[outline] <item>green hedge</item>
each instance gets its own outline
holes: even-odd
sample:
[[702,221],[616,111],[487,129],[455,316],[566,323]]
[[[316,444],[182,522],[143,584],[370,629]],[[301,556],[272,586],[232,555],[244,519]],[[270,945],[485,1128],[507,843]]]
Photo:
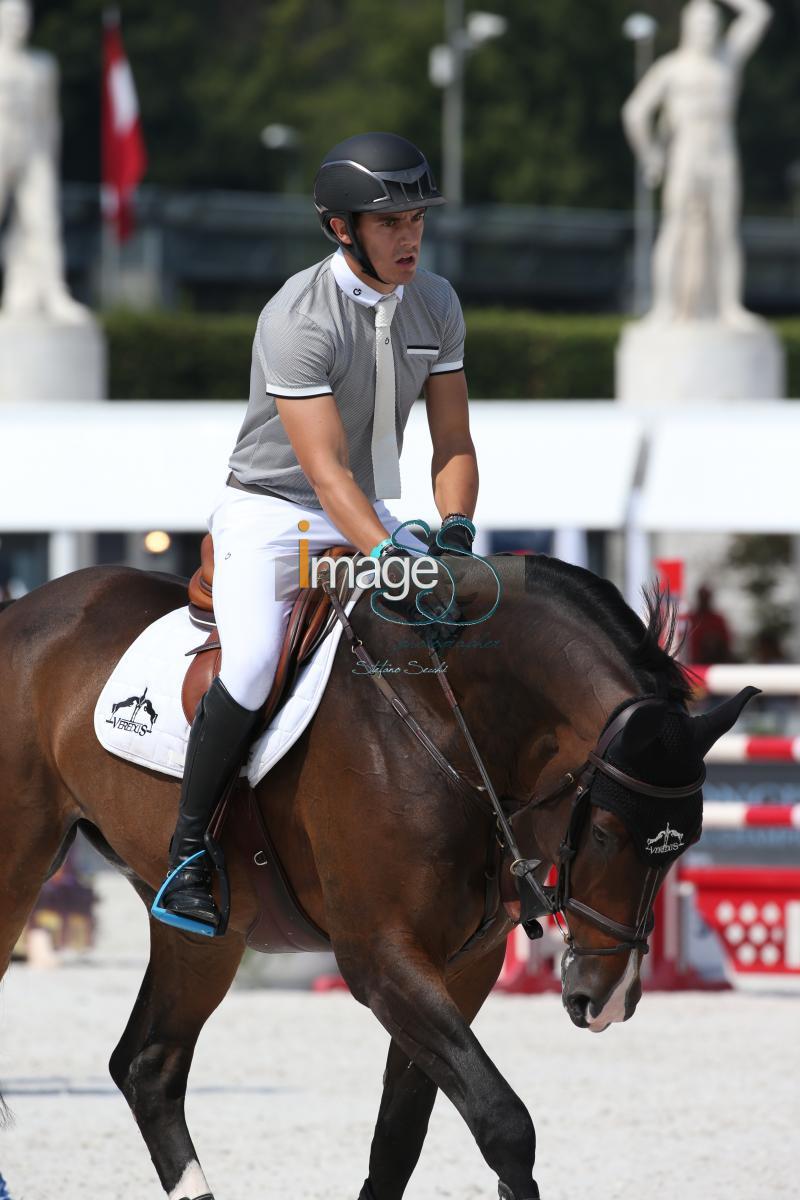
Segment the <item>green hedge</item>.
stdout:
[[[467,311],[467,370],[471,395],[476,398],[523,399],[606,399],[613,397],[614,350],[624,318],[599,316],[557,316],[517,310],[479,309]],[[137,314],[117,312],[104,317],[110,351],[110,394],[112,399],[247,399],[251,350],[256,317],[165,313]],[[800,319],[785,319],[774,324],[788,351],[789,396],[800,397]]]
[[614,347],[623,322],[616,317],[554,316],[515,310],[482,309],[466,313],[467,327],[466,362],[471,396],[478,398],[524,399],[601,399],[614,397]]
[[256,320],[241,316],[160,313],[136,314],[121,311],[108,314],[102,319],[108,338],[109,362],[109,394],[112,399],[159,400],[224,399],[247,399],[249,391],[250,356]]

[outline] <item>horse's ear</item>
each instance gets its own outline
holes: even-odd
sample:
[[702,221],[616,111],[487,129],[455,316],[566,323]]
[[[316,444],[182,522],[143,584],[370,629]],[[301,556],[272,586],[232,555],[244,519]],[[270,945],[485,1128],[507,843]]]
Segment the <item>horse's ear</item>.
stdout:
[[716,706],[707,713],[691,718],[693,740],[701,756],[704,757],[713,744],[724,734],[730,730],[738,719],[745,705],[756,695],[760,694],[760,689],[749,685],[733,697]]
[[656,740],[662,730],[667,711],[667,703],[651,703],[643,706],[632,712],[621,734],[620,749],[624,757],[639,756],[650,744]]

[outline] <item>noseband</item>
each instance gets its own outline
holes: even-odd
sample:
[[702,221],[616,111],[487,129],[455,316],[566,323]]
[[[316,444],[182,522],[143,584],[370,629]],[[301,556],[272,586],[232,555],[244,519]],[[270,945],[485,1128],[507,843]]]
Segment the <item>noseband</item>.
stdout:
[[[649,950],[647,939],[654,926],[653,903],[666,869],[650,867],[646,875],[636,914],[636,925],[630,926],[618,922],[574,898],[571,893],[571,867],[577,854],[580,836],[590,808],[592,786],[600,772],[625,788],[650,798],[665,799],[685,798],[699,791],[705,779],[705,767],[696,781],[679,787],[659,787],[635,778],[605,760],[605,754],[636,710],[661,702],[651,696],[628,703],[607,725],[594,750],[589,752],[587,761],[577,774],[568,773],[561,782],[543,796],[534,796],[528,805],[538,807],[560,795],[573,794],[569,820],[557,853],[558,878],[554,886],[545,886],[536,879],[534,872],[542,860],[528,860],[518,857],[512,862],[511,870],[518,880],[524,924],[529,936],[538,937],[541,933],[525,924],[548,914],[554,918],[572,954],[602,956],[638,950],[645,955]],[[600,948],[589,948],[576,945],[569,923],[569,912],[588,921],[605,934],[618,940],[614,946]],[[533,896],[533,904],[525,905],[525,898],[519,886],[524,880]],[[561,920],[562,913],[566,922],[566,929]]]

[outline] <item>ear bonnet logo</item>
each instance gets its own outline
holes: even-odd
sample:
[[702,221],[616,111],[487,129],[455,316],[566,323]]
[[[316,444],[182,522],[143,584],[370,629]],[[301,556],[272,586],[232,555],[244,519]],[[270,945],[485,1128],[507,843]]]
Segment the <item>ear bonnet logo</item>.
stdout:
[[670,827],[668,821],[666,827],[658,833],[652,838],[648,838],[646,847],[649,854],[657,854],[670,853],[683,843],[684,839],[684,835],[679,831]]

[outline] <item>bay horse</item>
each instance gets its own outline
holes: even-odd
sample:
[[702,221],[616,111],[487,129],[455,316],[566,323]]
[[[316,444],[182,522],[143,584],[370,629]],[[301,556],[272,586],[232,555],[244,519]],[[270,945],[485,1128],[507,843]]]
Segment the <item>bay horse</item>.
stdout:
[[[498,829],[466,745],[435,675],[410,667],[424,658],[423,645],[360,602],[352,613],[353,626],[376,660],[402,665],[391,681],[442,754],[474,785],[472,798],[434,765],[369,680],[358,673],[342,637],[325,695],[306,732],[256,789],[274,843],[304,910],[329,936],[341,972],[357,1001],[369,1007],[392,1037],[362,1200],[400,1200],[419,1157],[437,1090],[444,1092],[467,1123],[506,1200],[535,1200],[535,1131],[529,1114],[469,1028],[499,974],[512,921],[502,903],[486,926],[487,867]],[[569,895],[561,894],[570,947],[562,967],[563,1003],[574,1024],[595,1029],[631,1016],[641,995],[639,971],[654,890],[644,891],[653,873],[637,852],[634,824],[606,805],[578,804],[580,769],[622,712],[649,697],[614,742],[624,748],[609,768],[638,791],[610,780],[635,807],[654,805],[640,790],[695,787],[705,751],[734,721],[747,696],[697,718],[686,713],[691,684],[661,642],[670,624],[668,606],[654,592],[645,626],[608,581],[544,556],[494,556],[503,596],[489,619],[468,629],[444,656],[451,687],[525,854],[566,868]],[[43,882],[57,869],[78,829],[125,874],[148,908],[164,875],[168,841],[176,819],[178,782],[110,755],[96,741],[92,716],[100,691],[126,648],[149,623],[186,603],[185,584],[171,577],[119,567],[86,569],[48,583],[0,612],[0,808],[5,845],[0,867],[0,962],[3,973]],[[228,932],[214,940],[181,932],[150,919],[150,958],[134,1008],[109,1064],[111,1076],[127,1099],[169,1200],[213,1200],[185,1122],[184,1099],[195,1040],[233,981],[257,906],[244,863],[225,839],[233,899]],[[458,599],[465,617],[490,611],[496,598],[495,582],[479,559],[457,563]]]

